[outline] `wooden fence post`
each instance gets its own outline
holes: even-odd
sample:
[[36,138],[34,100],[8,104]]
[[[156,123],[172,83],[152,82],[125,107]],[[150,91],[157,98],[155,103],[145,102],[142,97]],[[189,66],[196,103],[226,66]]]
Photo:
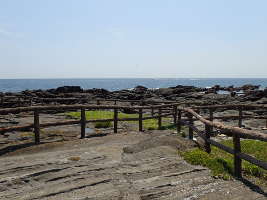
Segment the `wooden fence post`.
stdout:
[[35,140],[35,144],[40,144],[40,126],[39,117],[39,113],[36,109],[34,112],[34,128]]
[[[209,125],[205,124],[205,133],[206,139],[211,139],[210,138],[210,134],[211,130],[210,132],[211,128]],[[207,153],[210,153],[211,152],[211,148],[209,142],[206,140],[205,141],[205,149]]]
[[239,158],[238,154],[241,152],[240,137],[238,134],[234,134],[233,137],[234,153],[234,175],[239,178],[243,177],[242,176],[242,159]]
[[18,97],[18,106],[21,107],[22,106],[22,102],[20,97]]
[[159,131],[162,127],[162,117],[161,116],[162,110],[163,109],[159,108],[158,113],[159,117],[158,118],[158,129]]
[[[152,106],[151,111],[151,115],[154,116],[154,108]],[[267,121],[266,124],[267,126]]]
[[241,106],[239,109],[239,120],[238,125],[241,129],[242,125],[242,120],[243,114]]
[[1,99],[0,104],[1,102],[1,107],[5,106],[4,105],[4,97],[2,95]]
[[177,127],[177,105],[174,105],[173,108],[173,122]]
[[117,133],[118,125],[118,110],[116,107],[114,110],[114,133]]
[[81,139],[85,138],[85,133],[86,123],[86,119],[85,108],[81,108],[81,122],[80,120],[81,128]]
[[188,120],[190,125],[189,127],[189,139],[192,140],[193,138],[193,130],[190,126],[194,126],[192,125],[194,124],[193,121],[193,116],[190,112],[188,115]]
[[181,121],[182,113],[180,109],[178,112],[178,118],[177,129],[177,133],[180,133],[181,131]]
[[139,131],[142,132],[143,130],[143,125],[142,120],[143,116],[143,112],[142,108],[139,108]]
[[100,101],[101,100],[97,99],[97,105],[100,105]]
[[[212,123],[214,119],[213,113],[213,109],[211,107],[209,110],[209,119]],[[213,127],[210,127],[210,131],[213,132]]]
[[117,100],[115,100],[114,103],[114,105],[117,105]]

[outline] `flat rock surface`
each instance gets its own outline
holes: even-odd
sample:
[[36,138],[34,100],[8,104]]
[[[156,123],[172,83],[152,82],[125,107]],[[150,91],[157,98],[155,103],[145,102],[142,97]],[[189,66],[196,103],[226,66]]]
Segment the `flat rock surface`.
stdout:
[[189,148],[195,145],[190,142],[180,138],[169,132],[158,131],[144,133],[132,132],[108,135],[103,137],[89,138],[81,140],[69,141],[52,148],[42,145],[29,147],[19,154],[9,154],[5,155],[0,158],[0,200],[9,199],[30,200],[39,199],[43,200],[47,199],[64,200],[72,199],[79,200],[108,199],[121,200],[176,199],[214,199],[218,200],[223,199],[266,199],[266,194],[252,189],[239,181],[227,181],[212,178],[208,169],[200,166],[194,166],[187,163],[177,154],[177,148]]

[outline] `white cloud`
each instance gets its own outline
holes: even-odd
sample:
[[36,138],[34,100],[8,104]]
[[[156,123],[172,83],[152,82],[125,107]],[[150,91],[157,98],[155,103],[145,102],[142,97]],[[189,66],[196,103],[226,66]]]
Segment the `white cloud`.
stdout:
[[0,29],[0,34],[5,36],[9,36],[11,32],[7,31],[3,29]]
[[18,33],[9,31],[9,30],[4,29],[0,27],[0,36],[11,37],[19,38],[23,36],[22,35]]
[[108,33],[112,35],[112,36],[116,38],[121,38],[125,36],[123,35],[125,35],[123,30],[119,28],[113,27],[109,27],[107,30]]

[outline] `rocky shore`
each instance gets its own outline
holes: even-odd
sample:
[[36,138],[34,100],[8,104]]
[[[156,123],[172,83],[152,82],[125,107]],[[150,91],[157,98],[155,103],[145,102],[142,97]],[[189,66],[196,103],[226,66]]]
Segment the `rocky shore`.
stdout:
[[110,91],[103,89],[96,88],[90,89],[84,89],[79,86],[66,86],[45,90],[26,90],[21,92],[13,93],[12,92],[0,93],[0,107],[13,107],[46,104],[81,104],[90,103],[90,101],[98,99],[112,99],[125,100],[148,101],[167,101],[190,102],[198,104],[225,104],[246,103],[263,104],[267,103],[267,88],[261,90],[259,85],[252,85],[248,84],[240,87],[228,86],[230,87],[223,87],[216,85],[210,88],[202,88],[191,86],[178,85],[174,87],[153,89],[150,89],[143,86],[137,86],[133,89],[127,89],[115,91]]

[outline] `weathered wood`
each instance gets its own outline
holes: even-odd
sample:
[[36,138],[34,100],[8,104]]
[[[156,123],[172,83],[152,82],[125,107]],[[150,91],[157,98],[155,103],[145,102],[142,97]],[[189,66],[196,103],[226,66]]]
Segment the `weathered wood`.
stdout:
[[97,105],[100,105],[100,100],[98,99],[97,101]]
[[[144,120],[153,119],[158,119],[160,117],[167,117],[173,115],[171,114],[160,114],[162,115],[158,115],[151,117],[153,116],[146,117],[141,118]],[[139,115],[138,118],[121,118],[117,120],[119,121],[138,121],[139,119]]]
[[161,116],[160,116],[162,112],[160,107],[158,113],[159,113],[158,122],[158,129],[160,130],[162,127],[162,120]]
[[178,115],[177,128],[177,133],[180,133],[181,131],[181,125],[182,111],[180,110],[178,110]]
[[139,131],[142,132],[143,130],[143,120],[142,122],[143,115],[143,111],[141,107],[139,110]]
[[[211,130],[209,125],[205,124],[205,137],[208,139],[210,139],[210,136]],[[210,153],[211,151],[210,143],[206,140],[205,141],[205,149],[207,153]]]
[[[151,116],[154,116],[154,108],[152,106],[151,111]],[[267,127],[267,123],[266,121],[266,125]]]
[[4,97],[1,97],[1,102],[0,100],[1,106],[4,105]]
[[86,124],[86,117],[85,108],[81,108],[81,122],[80,120],[81,128],[81,138],[85,138],[85,134]]
[[242,114],[243,116],[242,108],[239,108],[239,118],[238,125],[241,129],[242,125]]
[[193,116],[190,112],[188,115],[188,120],[190,125],[189,128],[189,139],[192,140],[193,138],[193,129],[190,127],[193,126],[193,122],[194,124],[193,120]]
[[117,133],[118,131],[118,110],[116,107],[114,110],[114,124],[113,122],[114,128],[114,133]]
[[54,126],[58,126],[69,125],[80,124],[81,120],[70,120],[61,122],[56,122],[44,123],[40,124],[41,129],[42,128]]
[[35,125],[31,124],[29,125],[20,126],[16,126],[8,127],[0,128],[0,134],[7,133],[5,132],[19,131],[23,131],[28,130],[35,127],[33,126]]
[[35,140],[35,144],[40,144],[40,126],[39,117],[39,113],[38,111],[34,111],[34,128]]
[[173,123],[176,124],[177,124],[177,106],[174,105],[173,108]]
[[238,156],[241,151],[240,138],[241,137],[237,134],[236,133],[233,137],[234,153],[234,173],[236,177],[241,178],[242,176],[242,168],[241,170],[242,161],[239,156]]
[[[209,111],[209,119],[212,123],[214,119],[213,113],[214,109],[210,108]],[[211,127],[211,132],[213,132],[213,127]]]
[[249,162],[262,168],[266,170],[267,170],[267,162],[262,161],[258,160],[255,158],[251,156],[240,152],[238,156],[242,159],[243,159]]
[[219,122],[212,122],[206,119],[199,115],[191,109],[189,108],[182,108],[183,111],[190,113],[203,123],[207,125],[212,126],[216,128],[224,131],[229,133],[230,134],[239,134],[241,138],[242,137],[244,138],[255,139],[265,141],[267,141],[267,135],[263,133],[253,130],[249,130],[236,127],[228,126],[223,124]]

